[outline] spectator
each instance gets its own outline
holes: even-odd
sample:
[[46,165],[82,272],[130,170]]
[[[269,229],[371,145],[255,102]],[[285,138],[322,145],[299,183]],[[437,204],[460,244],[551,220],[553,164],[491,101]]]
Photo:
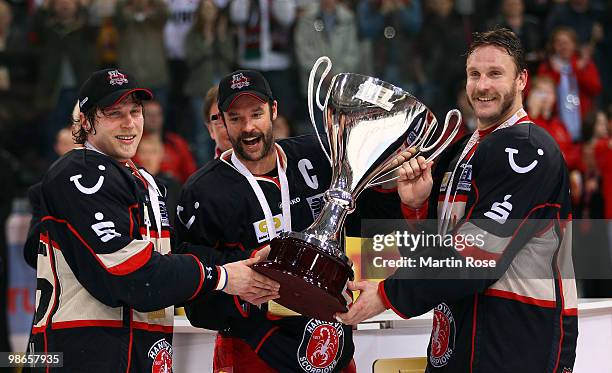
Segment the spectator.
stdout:
[[608,219],[608,240],[610,251],[610,258],[612,258],[612,178],[612,133],[607,133],[608,136],[598,139],[594,146],[594,157],[601,176],[601,186],[604,198],[604,219]]
[[97,27],[92,24],[87,10],[79,0],[49,0],[40,7],[33,17],[31,38],[38,53],[38,77],[37,102],[40,109],[46,112],[50,112],[45,125],[44,135],[47,158],[51,159],[55,157],[51,144],[56,133],[70,118],[70,114],[77,99],[77,89],[95,69],[96,65],[95,43],[98,33]]
[[[164,118],[162,106],[158,101],[154,100],[144,101],[144,134],[156,137],[163,144],[164,150],[164,155],[161,162],[160,171],[169,174],[182,184],[197,168],[188,144],[186,140],[179,135],[170,131],[164,130]],[[140,163],[140,159],[135,156],[135,162]]]
[[169,105],[165,115],[167,125],[169,130],[178,133],[187,138],[193,138],[193,124],[194,120],[190,104],[185,94],[184,86],[188,78],[188,71],[186,61],[185,39],[188,32],[192,26],[196,17],[196,12],[199,4],[198,0],[166,0],[170,16],[165,24],[164,33],[164,41],[168,62],[170,77],[170,86],[168,98]]
[[585,45],[594,39],[600,39],[601,29],[602,26],[599,21],[600,15],[590,7],[590,0],[569,0],[555,3],[553,8],[549,11],[549,15],[547,21],[547,30],[549,35],[557,28],[561,26],[569,27],[575,31],[578,39],[579,44]]
[[545,40],[542,27],[538,19],[530,15],[525,15],[525,7],[524,0],[503,0],[501,6],[501,15],[489,22],[489,29],[498,26],[505,27],[511,29],[520,38],[521,42],[525,49],[525,58],[529,68],[530,73],[535,72],[539,63],[544,57],[544,46]]
[[406,89],[411,80],[409,76],[410,70],[410,61],[404,58],[405,49],[410,44],[412,37],[420,31],[422,20],[421,4],[419,0],[360,0],[357,6],[358,27],[360,37],[371,42],[372,50],[371,56],[374,75],[388,82]]
[[14,145],[15,140],[19,139],[17,132],[24,123],[33,118],[31,107],[33,87],[35,83],[32,77],[34,69],[33,59],[27,48],[26,37],[24,30],[13,23],[13,13],[11,8],[5,0],[0,0],[0,140],[0,147]]
[[529,115],[533,122],[547,130],[557,142],[564,157],[569,170],[574,170],[580,168],[580,161],[581,153],[580,146],[574,143],[566,127],[559,117],[556,110],[556,100],[555,83],[549,76],[536,76],[531,83],[531,88],[527,100],[527,107]]
[[[296,53],[302,85],[302,93],[306,94],[309,74],[317,58],[321,56],[328,56],[332,62],[332,69],[328,78],[338,73],[355,71],[359,64],[359,55],[356,20],[352,11],[337,0],[321,0],[307,6],[302,17],[298,20],[295,32],[295,41]],[[273,86],[271,91],[276,92]]]
[[177,202],[181,186],[175,177],[161,170],[161,166],[165,155],[164,145],[158,137],[154,135],[147,135],[142,137],[137,150],[136,156],[144,169],[163,183],[166,188],[166,206],[170,221],[174,221],[176,210]]
[[134,74],[142,85],[151,89],[157,99],[165,110],[167,105],[167,88],[169,79],[162,35],[168,12],[163,0],[121,0],[116,8],[115,21],[119,32],[118,55],[118,61],[121,68]]
[[7,152],[0,147],[0,167],[3,172],[3,179],[0,185],[0,282],[0,350],[5,351],[11,351],[8,333],[7,314],[7,301],[8,297],[7,292],[8,277],[7,270],[8,257],[6,237],[6,223],[12,208],[12,204],[16,189],[16,174],[17,166],[14,158]]
[[594,100],[601,90],[601,84],[598,71],[589,54],[578,54],[578,46],[576,34],[571,28],[562,27],[555,30],[551,36],[549,44],[549,57],[539,66],[538,75],[545,75],[550,77],[555,81],[557,88],[559,117],[567,128],[574,142],[581,140],[581,119],[593,108]]
[[273,135],[276,140],[279,140],[287,138],[291,136],[291,127],[287,118],[281,115],[277,115],[276,119],[274,119],[272,123],[272,127]]
[[221,77],[229,73],[234,60],[234,48],[232,35],[228,27],[228,18],[222,14],[212,0],[202,0],[199,6],[196,20],[186,37],[185,44],[187,66],[189,70],[189,78],[185,86],[185,94],[190,97],[194,116],[195,152],[198,164],[202,165],[212,158],[214,144],[204,132],[202,124],[208,122],[208,118],[204,116],[204,103],[208,88],[217,83]]
[[429,0],[425,2],[426,7],[423,28],[418,38],[416,58],[417,58],[417,79],[421,90],[416,92],[417,96],[435,113],[437,118],[444,118],[447,111],[454,106],[456,99],[456,82],[464,80],[465,76],[465,60],[463,56],[464,52],[467,48],[467,42],[464,30],[465,26],[463,20],[453,9],[453,0]]
[[216,85],[209,89],[205,97],[203,112],[207,129],[211,138],[215,143],[215,147],[214,158],[219,158],[220,154],[233,147],[228,137],[226,126],[221,117],[217,102],[218,90],[218,86]]
[[232,0],[229,7],[230,21],[237,26],[238,43],[237,48],[237,64],[239,68],[259,70],[269,82],[271,89],[279,99],[278,103],[280,113],[289,116],[293,114],[296,98],[295,93],[296,87],[292,82],[294,78],[292,71],[292,65],[291,30],[296,18],[296,0]]

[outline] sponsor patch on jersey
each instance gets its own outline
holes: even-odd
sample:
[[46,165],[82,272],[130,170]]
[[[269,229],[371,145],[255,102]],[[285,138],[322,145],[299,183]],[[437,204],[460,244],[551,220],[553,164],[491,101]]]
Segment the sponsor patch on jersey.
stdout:
[[450,309],[444,302],[434,308],[433,324],[431,338],[431,347],[429,359],[432,366],[438,368],[447,365],[454,351],[455,345],[455,339],[456,331],[454,318]]
[[472,171],[472,165],[470,164],[461,164],[460,167],[461,168],[461,172],[457,188],[457,190],[468,191],[472,190],[471,189]]
[[313,218],[313,219],[317,219],[317,218],[321,212],[324,205],[324,193],[321,193],[307,198],[306,199],[309,205]]
[[[255,234],[257,238],[258,243],[261,243],[270,240],[267,224],[265,219],[261,220],[253,223]],[[282,217],[282,213],[277,215],[273,216],[273,220],[275,225],[275,229],[278,235],[279,234],[286,231]]]
[[163,201],[159,201],[160,212],[161,218],[161,222],[162,226],[170,226],[169,216],[168,213],[166,203]]
[[451,173],[452,172],[446,172],[443,177],[440,188],[440,192],[445,192],[450,179]]
[[298,361],[301,367],[305,372],[326,373],[333,371],[341,357],[344,345],[344,331],[341,323],[333,323],[312,319],[305,325],[303,336],[297,354]]
[[151,348],[148,350],[147,355],[152,361],[152,373],[172,373],[172,346],[164,337],[153,344]]

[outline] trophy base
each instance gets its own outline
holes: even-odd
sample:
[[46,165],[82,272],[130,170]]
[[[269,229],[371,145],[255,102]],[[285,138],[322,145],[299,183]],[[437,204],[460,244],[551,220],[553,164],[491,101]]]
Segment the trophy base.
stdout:
[[274,301],[300,314],[321,320],[335,322],[334,314],[348,311],[347,302],[343,294],[348,280],[353,278],[353,273],[350,264],[324,251],[318,247],[295,236],[300,235],[294,233],[293,236],[286,235],[281,238],[275,238],[270,242],[271,249],[266,261],[255,264],[252,268],[256,271],[280,283],[280,297]]

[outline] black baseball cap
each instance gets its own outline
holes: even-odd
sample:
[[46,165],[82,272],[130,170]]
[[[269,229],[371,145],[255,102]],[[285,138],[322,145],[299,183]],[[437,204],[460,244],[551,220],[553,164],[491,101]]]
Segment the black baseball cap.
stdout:
[[268,102],[273,100],[273,96],[269,84],[262,74],[253,70],[238,70],[224,77],[220,82],[217,102],[220,110],[226,112],[237,98],[244,94],[250,95],[264,102]]
[[149,100],[153,98],[153,94],[150,90],[139,87],[134,77],[124,71],[113,68],[100,70],[93,73],[81,87],[78,94],[80,112],[86,112],[94,106],[102,108],[112,106],[124,99],[128,95],[134,93],[140,100]]

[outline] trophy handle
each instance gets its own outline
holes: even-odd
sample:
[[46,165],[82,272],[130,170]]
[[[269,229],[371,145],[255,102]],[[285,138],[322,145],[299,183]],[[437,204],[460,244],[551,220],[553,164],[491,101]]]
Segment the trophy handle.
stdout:
[[[459,131],[462,120],[462,115],[456,108],[448,112],[446,116],[444,126],[440,135],[432,145],[424,146],[431,138],[435,130],[435,126],[430,127],[423,138],[425,140],[417,144],[417,153],[412,157],[415,157],[425,152],[432,150],[439,143],[450,124],[452,119],[456,118],[455,125],[450,135],[446,139],[443,144],[436,149],[426,160],[428,162],[433,160],[438,157],[453,140]],[[368,183],[367,188],[377,186],[395,180],[399,177],[399,170],[402,165],[399,165],[377,177]]]
[[[319,81],[316,92],[316,102],[318,107],[322,112],[324,109],[324,105],[319,101],[320,97],[320,88],[325,78],[331,69],[332,65],[331,60],[326,56],[321,56],[314,64],[309,76],[308,85],[308,106],[310,119],[320,145],[323,152],[331,165],[332,164],[331,157],[323,145],[314,119],[313,96],[314,81],[319,65],[325,62],[327,65]],[[328,138],[328,146],[330,145]]]

